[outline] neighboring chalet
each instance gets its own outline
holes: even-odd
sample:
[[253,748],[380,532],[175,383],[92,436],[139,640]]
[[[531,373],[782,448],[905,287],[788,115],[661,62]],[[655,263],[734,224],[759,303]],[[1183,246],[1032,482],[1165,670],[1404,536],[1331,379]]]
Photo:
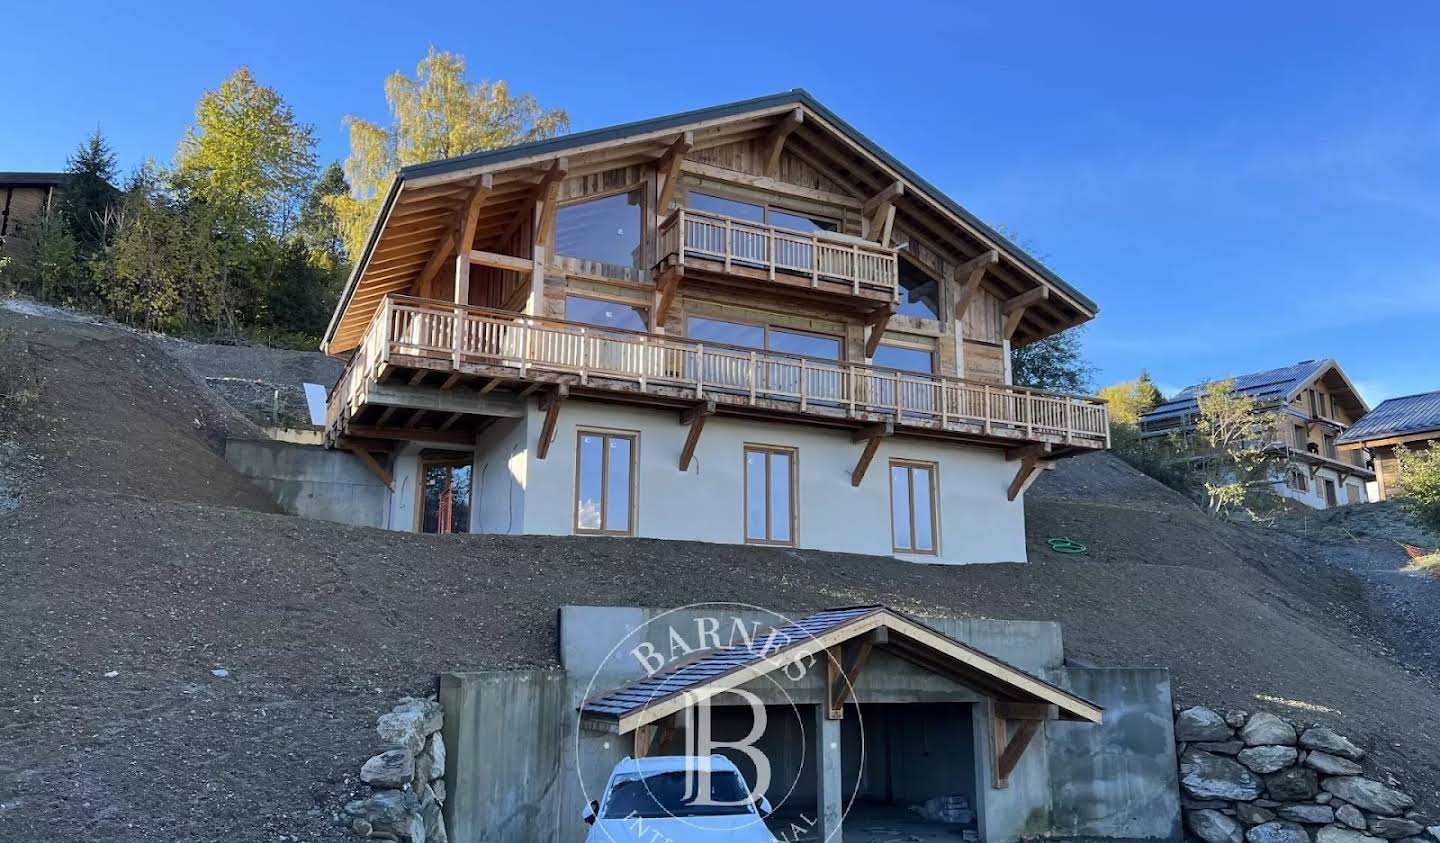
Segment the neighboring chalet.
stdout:
[[[1334,359],[1304,361],[1291,366],[1235,377],[1233,391],[1258,399],[1261,409],[1283,411],[1283,427],[1265,433],[1265,448],[1276,456],[1275,486],[1280,495],[1317,509],[1366,501],[1366,483],[1376,476],[1359,452],[1341,452],[1338,448],[1339,438],[1368,411],[1364,401]],[[1139,419],[1143,438],[1193,431],[1198,411],[1198,400],[1207,384],[1192,385]]]
[[64,173],[46,172],[0,172],[0,252],[8,242],[27,238],[27,232],[38,226],[58,205],[68,175]]
[[1387,499],[1394,490],[1399,473],[1394,451],[1396,446],[1403,445],[1412,450],[1435,446],[1440,440],[1440,392],[1431,392],[1386,400],[1363,417],[1336,441],[1342,452],[1362,457],[1368,450],[1370,463],[1374,466],[1378,500]]
[[1022,493],[1050,460],[1107,447],[1107,412],[1101,400],[1011,386],[1008,351],[1093,319],[1097,305],[800,90],[406,168],[395,177],[325,337],[324,350],[349,361],[328,399],[327,444],[353,452],[390,486],[386,526],[409,530],[628,536],[803,547],[955,563],[1026,559]]

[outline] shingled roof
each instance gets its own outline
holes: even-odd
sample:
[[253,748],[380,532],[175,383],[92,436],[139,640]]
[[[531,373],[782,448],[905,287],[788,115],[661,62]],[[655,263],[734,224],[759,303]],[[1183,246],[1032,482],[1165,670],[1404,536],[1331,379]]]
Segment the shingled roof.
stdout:
[[825,609],[737,646],[716,649],[689,662],[587,699],[579,708],[582,719],[611,726],[623,734],[710,697],[825,649],[877,630],[884,630],[882,647],[897,656],[946,675],[999,699],[1054,705],[1060,719],[1099,723],[1103,713],[1101,707],[883,605]]
[[1383,402],[1349,429],[1336,441],[1341,444],[1362,442],[1435,430],[1440,435],[1440,391],[1389,399]]

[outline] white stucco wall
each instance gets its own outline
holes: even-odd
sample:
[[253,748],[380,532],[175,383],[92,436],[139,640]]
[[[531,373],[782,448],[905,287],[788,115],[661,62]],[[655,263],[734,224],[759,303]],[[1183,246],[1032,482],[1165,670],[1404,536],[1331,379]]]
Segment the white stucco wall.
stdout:
[[[850,486],[850,474],[861,452],[848,431],[719,417],[709,419],[688,472],[679,472],[678,460],[688,429],[678,423],[676,412],[572,400],[564,404],[547,459],[533,458],[541,417],[533,405],[528,417],[525,465],[514,471],[524,500],[523,524],[503,532],[572,535],[577,430],[581,428],[638,432],[637,536],[728,543],[743,543],[743,445],[749,443],[798,448],[798,547],[879,555],[892,555],[888,460],[894,457],[938,462],[940,555],[906,556],[914,561],[933,563],[1013,562],[1026,561],[1023,501],[1007,502],[1005,493],[1017,469],[1000,451],[898,436],[883,441],[860,488]],[[499,527],[498,522],[482,518],[484,525]]]
[[528,418],[498,420],[478,436],[472,474],[471,532],[516,534],[525,532],[525,484],[528,459],[526,440],[528,428]]
[[[1352,477],[1343,481],[1337,471],[1322,467],[1308,481],[1308,491],[1301,492],[1290,487],[1286,477],[1281,477],[1275,484],[1276,491],[1282,496],[1316,509],[1326,509],[1327,505],[1322,480],[1327,478],[1336,484],[1337,504],[1341,506],[1351,503],[1369,502],[1370,496],[1367,483]],[[1359,497],[1352,501],[1347,497],[1346,482],[1359,487]],[[1301,471],[1306,471],[1308,476],[1308,470],[1302,467]]]

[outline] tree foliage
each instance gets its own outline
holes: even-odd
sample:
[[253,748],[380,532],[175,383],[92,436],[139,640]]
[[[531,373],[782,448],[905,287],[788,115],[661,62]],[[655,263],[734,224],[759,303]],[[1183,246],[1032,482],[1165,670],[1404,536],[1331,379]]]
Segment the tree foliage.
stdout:
[[67,175],[61,206],[62,213],[81,255],[88,257],[100,252],[106,246],[113,228],[113,211],[119,197],[115,182],[118,175],[116,157],[98,127],[68,160]]
[[1128,425],[1132,427],[1138,426],[1139,418],[1152,410],[1163,401],[1163,396],[1155,385],[1146,371],[1142,370],[1135,380],[1127,381],[1100,389],[1096,395],[1107,401],[1111,425]]
[[1093,369],[1084,359],[1080,343],[1081,327],[1066,330],[1012,351],[1012,381],[1017,385],[1074,393],[1085,393],[1089,387]]
[[414,78],[397,71],[384,84],[390,115],[389,127],[352,116],[346,118],[352,148],[344,166],[351,192],[331,199],[352,258],[358,257],[369,226],[377,214],[390,179],[400,167],[550,137],[568,130],[570,120],[564,110],[544,108],[529,94],[512,95],[506,82],[473,82],[466,80],[466,62],[462,55],[432,50],[418,64]]
[[1428,529],[1440,533],[1440,448],[1432,441],[1426,448],[1412,450],[1403,445],[1396,446],[1395,453],[1399,468],[1398,472],[1397,493],[1401,504],[1410,512]]

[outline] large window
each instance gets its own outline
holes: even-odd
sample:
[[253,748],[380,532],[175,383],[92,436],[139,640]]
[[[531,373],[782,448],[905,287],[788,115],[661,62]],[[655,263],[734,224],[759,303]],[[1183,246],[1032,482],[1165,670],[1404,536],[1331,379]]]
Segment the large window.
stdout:
[[[783,354],[800,355],[837,361],[841,359],[842,344],[840,337],[699,317],[688,317],[687,336],[694,340],[740,346]],[[802,371],[798,360],[769,360],[758,365],[755,380],[758,389],[781,393],[792,397],[800,394]],[[748,389],[750,385],[749,365],[735,366],[732,361],[707,357],[705,376],[708,383],[722,387]],[[818,401],[838,401],[840,379],[811,363],[806,377],[806,394]]]
[[921,317],[934,320],[939,320],[940,306],[939,302],[940,285],[928,275],[915,267],[909,260],[901,259],[899,263],[899,284],[901,288],[901,297],[896,312],[902,315]]
[[469,532],[471,489],[471,460],[469,456],[434,454],[421,455],[421,502],[419,526],[421,532],[437,534]]
[[576,501],[575,532],[582,533],[629,536],[634,534],[636,434],[592,431],[579,431],[576,466]]
[[625,267],[640,268],[642,217],[639,190],[564,205],[555,212],[555,250],[558,255]]
[[593,325],[640,331],[646,330],[648,326],[648,311],[645,307],[618,302],[573,295],[568,295],[565,301],[565,319]]
[[938,517],[936,505],[936,465],[932,463],[903,460],[891,460],[890,466],[893,548],[898,553],[934,554],[938,552]]
[[771,205],[743,201],[716,195],[692,191],[688,194],[687,207],[720,215],[806,232],[835,232],[839,230],[838,222],[832,219],[784,210]]
[[877,410],[883,412],[893,410],[909,415],[914,413],[933,414],[938,410],[937,396],[932,375],[934,371],[934,355],[933,350],[881,343],[877,348],[872,362],[875,366],[893,370],[898,377],[878,379],[873,384],[873,402]]
[[770,446],[746,445],[744,450],[745,464],[745,539],[747,543],[790,545],[795,544],[796,504],[796,453],[794,449]]

